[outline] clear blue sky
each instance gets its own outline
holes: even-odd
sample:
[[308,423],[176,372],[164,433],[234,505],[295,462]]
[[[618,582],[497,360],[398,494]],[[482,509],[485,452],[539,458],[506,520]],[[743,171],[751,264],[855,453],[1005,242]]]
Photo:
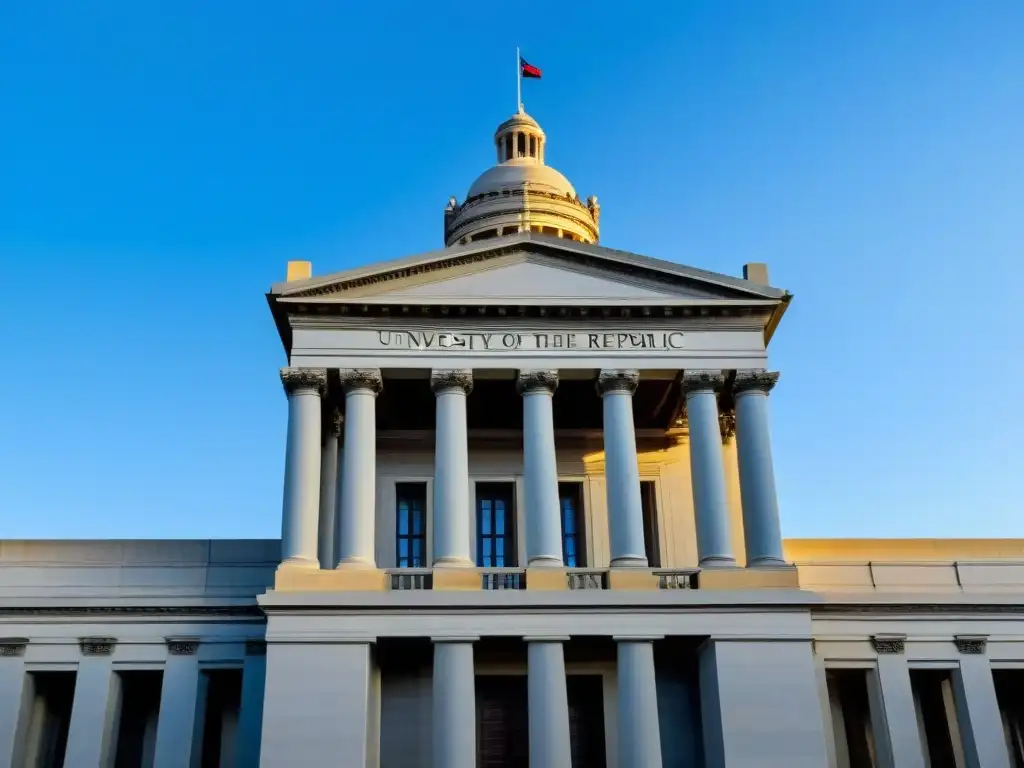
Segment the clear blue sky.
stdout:
[[623,3],[391,3],[7,0],[0,4],[0,306],[5,364],[0,379],[0,537],[273,537],[279,534],[286,403],[276,371],[284,359],[263,295],[292,258],[312,259],[317,274],[439,247],[444,206],[492,162],[491,131],[515,108],[514,49],[544,70],[544,80],[524,83],[524,101],[549,135],[548,159],[584,194],[601,196],[603,244],[732,274],[746,261],[767,261],[773,282],[796,295],[769,352],[783,378],[771,398],[775,457],[786,536],[1023,536],[1024,417],[1024,2],[942,0],[790,0],[786,2],[695,0],[622,9]]

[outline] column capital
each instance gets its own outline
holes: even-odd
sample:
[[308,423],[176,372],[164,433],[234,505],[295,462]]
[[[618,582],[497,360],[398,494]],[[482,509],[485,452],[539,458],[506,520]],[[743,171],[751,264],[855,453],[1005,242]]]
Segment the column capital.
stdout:
[[346,394],[354,390],[368,390],[376,396],[382,389],[382,378],[379,369],[339,369],[339,375],[342,387]]
[[29,638],[17,637],[5,637],[0,639],[0,656],[12,657],[24,655],[25,650],[29,642]]
[[771,372],[764,370],[741,370],[736,373],[733,389],[735,394],[739,395],[747,392],[758,391],[767,395],[778,381],[780,374],[776,372]]
[[328,414],[327,423],[327,431],[330,436],[334,437],[338,437],[342,434],[344,420],[341,411],[337,408],[332,408]]
[[280,370],[280,375],[285,391],[289,396],[302,391],[312,391],[321,396],[326,392],[326,369],[285,367]]
[[196,655],[200,642],[199,638],[195,637],[167,637],[165,640],[169,655]]
[[106,637],[83,637],[79,639],[79,645],[81,654],[85,656],[90,656],[111,655],[117,642],[116,638]]
[[880,634],[872,636],[871,641],[877,654],[903,654],[905,650],[906,635],[902,634]]
[[460,643],[471,644],[480,640],[480,637],[476,635],[454,635],[452,636],[431,636],[430,639],[432,643]]
[[431,371],[431,389],[436,394],[455,389],[463,391],[466,395],[470,394],[473,388],[473,377],[471,369],[446,369],[440,370],[436,369]]
[[532,392],[543,391],[553,394],[559,384],[558,370],[520,370],[517,375],[516,388],[520,395]]
[[624,392],[632,395],[638,386],[639,378],[639,371],[634,369],[605,369],[600,371],[596,386],[599,394],[603,395],[614,392]]
[[725,378],[722,372],[718,370],[689,370],[684,372],[681,383],[682,392],[686,396],[699,392],[710,392],[714,393],[720,391],[724,385]]
[[984,654],[986,650],[987,640],[987,635],[957,635],[953,639],[960,654]]

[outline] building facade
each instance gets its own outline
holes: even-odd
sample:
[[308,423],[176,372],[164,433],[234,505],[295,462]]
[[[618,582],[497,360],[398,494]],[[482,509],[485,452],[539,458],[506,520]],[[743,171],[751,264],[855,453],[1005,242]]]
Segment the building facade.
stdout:
[[767,403],[778,380],[766,350],[792,297],[769,284],[766,266],[748,263],[737,278],[599,246],[601,208],[546,163],[546,136],[522,111],[500,126],[493,137],[497,163],[445,209],[443,250],[319,277],[299,261],[267,296],[289,363],[280,372],[288,408],[281,541],[0,541],[0,768],[365,766],[375,768],[590,768],[1024,768],[1024,541],[782,540]]

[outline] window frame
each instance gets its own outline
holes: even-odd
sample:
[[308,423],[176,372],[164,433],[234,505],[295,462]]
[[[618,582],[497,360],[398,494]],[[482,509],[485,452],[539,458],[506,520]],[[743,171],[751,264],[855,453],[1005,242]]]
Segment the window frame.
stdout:
[[[509,569],[519,567],[518,538],[518,513],[517,506],[518,484],[513,480],[475,480],[474,485],[474,519],[476,546],[475,559],[477,567]],[[491,510],[491,518],[487,527],[491,532],[484,533],[483,516],[483,501],[494,498],[497,494],[488,491],[488,486],[494,488],[501,487],[509,492],[502,533],[498,534],[492,531],[496,526],[495,510]],[[485,565],[484,540],[488,538],[491,542],[491,556],[492,562],[498,557],[494,553],[499,536],[503,543],[503,565]]]
[[[568,568],[587,568],[589,559],[587,547],[588,541],[586,529],[585,496],[585,489],[583,481],[570,479],[562,480],[558,481],[559,501],[559,518],[561,537],[561,547],[563,563]],[[565,501],[570,492],[574,498],[573,520],[575,531],[567,533],[565,527],[566,516]],[[570,535],[574,540],[575,557],[576,562],[571,565],[567,544]]]
[[[395,519],[395,537],[394,551],[396,568],[426,568],[430,566],[428,548],[429,510],[428,506],[429,488],[427,482],[420,480],[402,480],[395,483],[394,507]],[[410,518],[407,533],[402,534],[402,500],[422,501],[420,531],[415,530],[414,507],[409,507]],[[422,488],[422,498],[403,497],[403,489],[412,486]],[[421,542],[421,556],[417,565],[414,553],[416,540]],[[403,541],[408,542],[407,549],[408,554],[403,558],[407,561],[404,565],[401,550]]]

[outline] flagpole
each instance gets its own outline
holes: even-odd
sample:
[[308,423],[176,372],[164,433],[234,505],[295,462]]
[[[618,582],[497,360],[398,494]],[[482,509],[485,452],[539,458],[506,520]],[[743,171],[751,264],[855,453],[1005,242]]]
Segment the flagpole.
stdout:
[[521,91],[521,80],[522,70],[520,52],[519,46],[516,50],[517,63],[516,65],[517,77],[517,113],[522,112],[523,110]]

